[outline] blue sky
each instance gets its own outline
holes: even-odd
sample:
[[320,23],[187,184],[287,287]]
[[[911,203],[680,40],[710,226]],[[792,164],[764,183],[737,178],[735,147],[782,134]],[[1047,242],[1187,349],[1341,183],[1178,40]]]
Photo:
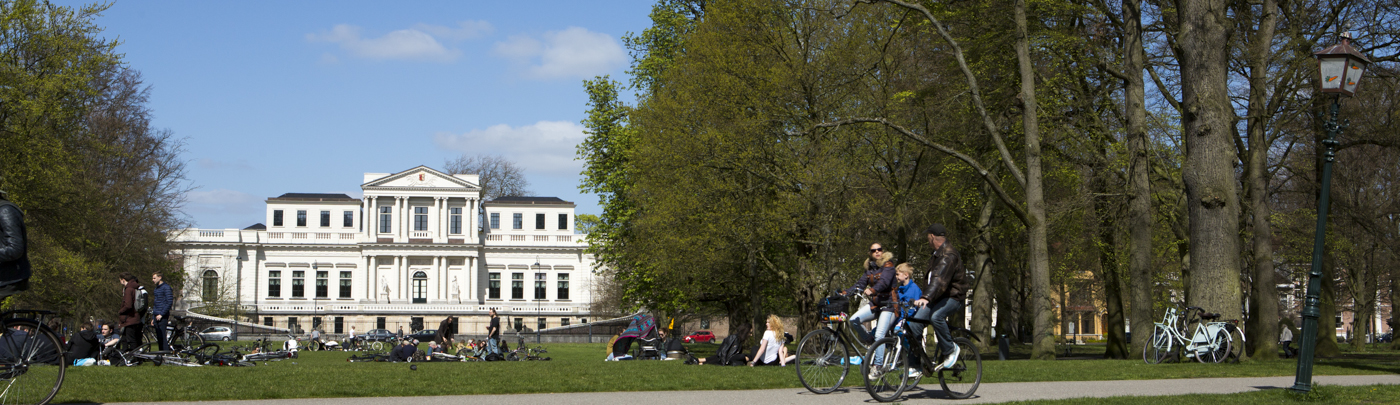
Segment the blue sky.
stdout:
[[[651,26],[647,17],[654,0],[585,2],[575,1],[489,2],[457,1],[352,2],[348,1],[118,1],[97,20],[106,37],[122,40],[118,50],[151,88],[155,127],[171,130],[184,141],[190,186],[185,211],[194,225],[203,228],[241,228],[264,220],[264,199],[290,192],[359,194],[364,172],[397,172],[421,165],[440,168],[447,159],[462,155],[492,154],[506,156],[525,169],[534,195],[555,196],[577,203],[579,213],[600,214],[595,194],[582,195],[577,189],[582,163],[574,157],[587,107],[581,80],[607,74],[624,83],[629,57],[619,38]],[[81,2],[55,2],[72,6]]]

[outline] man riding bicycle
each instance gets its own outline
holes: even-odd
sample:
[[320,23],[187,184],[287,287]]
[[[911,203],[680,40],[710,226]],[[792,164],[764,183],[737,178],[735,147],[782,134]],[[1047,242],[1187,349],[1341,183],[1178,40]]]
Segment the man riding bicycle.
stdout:
[[[922,298],[912,303],[920,308],[907,323],[913,336],[923,336],[923,330],[926,325],[917,321],[926,319],[930,320],[938,340],[938,350],[946,356],[935,368],[940,369],[951,367],[955,363],[960,351],[953,341],[946,318],[962,309],[969,283],[959,254],[947,240],[947,230],[943,225],[935,223],[926,230],[929,245],[934,251],[930,258],[926,278],[927,289]],[[923,364],[921,359],[915,365]]]

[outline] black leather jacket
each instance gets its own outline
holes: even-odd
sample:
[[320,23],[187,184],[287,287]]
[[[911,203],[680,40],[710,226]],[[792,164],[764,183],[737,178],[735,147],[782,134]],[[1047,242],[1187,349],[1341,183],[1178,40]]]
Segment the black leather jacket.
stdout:
[[27,280],[31,274],[30,264],[27,253],[27,240],[22,211],[15,205],[8,201],[0,200],[0,286],[7,285]]
[[926,275],[927,288],[924,292],[923,298],[932,303],[944,297],[948,297],[960,301],[965,300],[966,293],[970,286],[966,273],[959,254],[951,245],[951,243],[945,241],[932,255]]

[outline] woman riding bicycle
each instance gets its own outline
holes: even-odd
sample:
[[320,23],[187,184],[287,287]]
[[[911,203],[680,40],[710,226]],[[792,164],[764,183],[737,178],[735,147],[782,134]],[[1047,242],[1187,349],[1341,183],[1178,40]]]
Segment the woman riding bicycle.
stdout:
[[[939,366],[944,369],[955,363],[960,349],[954,344],[946,318],[963,308],[966,292],[969,286],[959,253],[947,241],[947,230],[942,224],[933,224],[926,230],[929,245],[935,251],[930,258],[926,284],[928,288],[923,297],[913,303],[920,308],[908,322],[912,336],[922,336],[925,325],[915,320],[930,320],[938,340],[938,350],[946,356]],[[922,360],[913,364],[922,364]]]
[[[885,336],[895,316],[893,312],[886,310],[886,306],[891,305],[895,286],[895,267],[892,253],[884,251],[881,245],[877,243],[872,245],[870,249],[870,258],[865,261],[865,274],[857,280],[856,284],[844,293],[854,293],[862,290],[869,300],[869,305],[862,306],[849,320],[851,326],[863,343],[868,344]],[[873,338],[863,324],[873,319],[878,319]]]

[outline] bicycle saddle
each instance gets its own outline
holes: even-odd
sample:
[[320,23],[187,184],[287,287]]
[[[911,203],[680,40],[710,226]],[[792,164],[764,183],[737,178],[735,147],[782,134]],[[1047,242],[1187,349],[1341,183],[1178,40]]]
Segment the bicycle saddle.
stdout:
[[1222,315],[1214,313],[1209,313],[1202,311],[1200,314],[1200,318],[1203,320],[1212,320],[1219,319]]

